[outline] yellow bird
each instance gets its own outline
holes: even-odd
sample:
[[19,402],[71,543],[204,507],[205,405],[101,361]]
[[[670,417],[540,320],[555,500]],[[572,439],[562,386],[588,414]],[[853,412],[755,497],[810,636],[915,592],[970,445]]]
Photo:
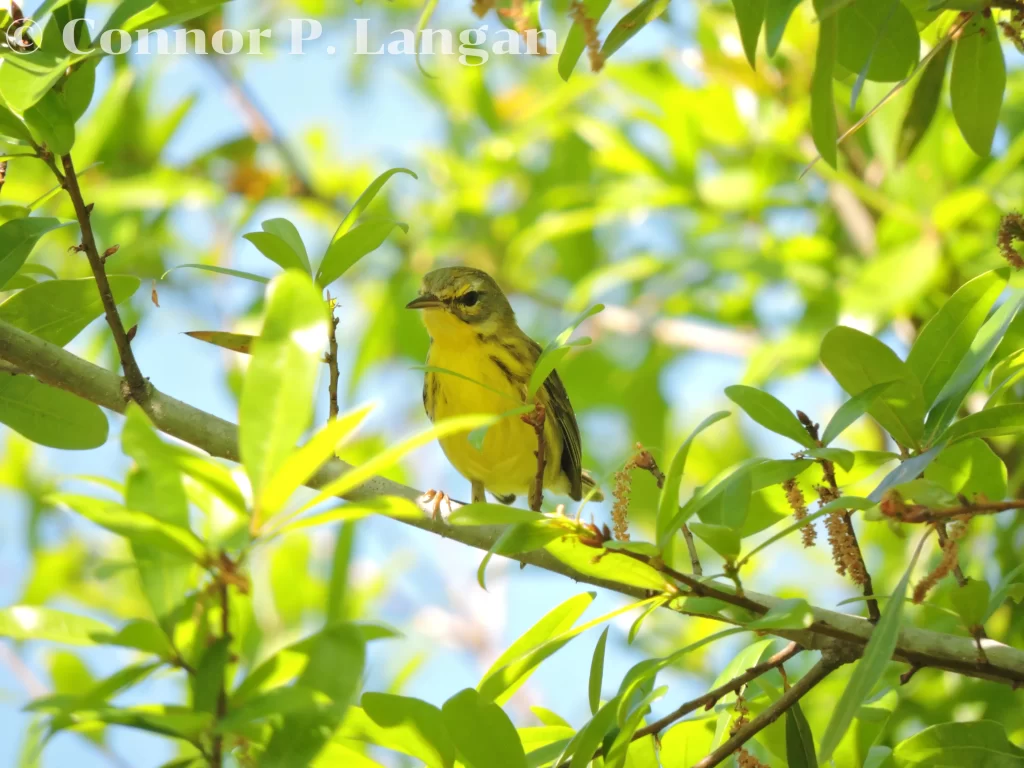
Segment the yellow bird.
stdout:
[[[465,267],[451,267],[434,270],[424,277],[419,295],[406,308],[421,310],[431,341],[426,365],[458,373],[426,372],[423,391],[424,406],[430,421],[475,413],[503,413],[527,401],[528,385],[542,348],[519,328],[511,305],[493,278],[481,270]],[[488,429],[479,448],[474,446],[466,433],[440,439],[442,450],[458,472],[471,482],[473,502],[485,501],[485,489],[503,503],[512,504],[517,494],[527,494],[535,483],[537,471],[537,438],[533,427],[523,422],[519,415],[508,415]],[[594,486],[593,478],[583,470],[579,429],[566,389],[554,370],[534,397],[545,407],[546,464],[543,487],[578,501]],[[444,493],[428,492],[437,515]],[[601,499],[595,488],[593,498]]]

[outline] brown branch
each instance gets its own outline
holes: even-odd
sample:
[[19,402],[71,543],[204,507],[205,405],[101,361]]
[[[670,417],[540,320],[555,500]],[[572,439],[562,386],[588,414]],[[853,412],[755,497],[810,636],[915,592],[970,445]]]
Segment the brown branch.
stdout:
[[337,329],[339,322],[338,318],[334,315],[332,303],[331,330],[329,336],[329,347],[326,359],[329,369],[329,420],[335,420],[339,413],[338,395],[339,379]]
[[[149,399],[149,386],[134,357],[127,332],[121,320],[106,274],[104,262],[105,258],[98,250],[90,219],[91,207],[85,203],[71,156],[67,155],[60,156],[64,172],[60,174],[47,151],[44,157],[65,189],[71,199],[82,234],[82,246],[97,284],[106,320],[114,338],[124,373],[128,391],[127,396],[146,409]],[[42,153],[46,150],[36,149]]]
[[1017,499],[1000,502],[974,502],[954,507],[944,508],[933,508],[923,505],[911,505],[903,504],[893,497],[889,496],[883,502],[881,506],[882,513],[901,522],[910,523],[939,523],[965,516],[971,516],[981,514],[996,514],[1002,512],[1024,508],[1024,499]]
[[1,192],[6,180],[6,176],[8,167],[8,161],[0,161],[0,190]]
[[759,732],[779,718],[783,713],[799,701],[804,695],[846,661],[826,653],[804,677],[782,694],[779,699],[766,709],[756,718],[742,727],[732,737],[694,766],[694,768],[711,768],[721,763]]
[[[867,600],[869,620],[875,623],[880,619],[881,615],[877,601],[874,596],[873,585],[858,541],[850,512],[846,510],[840,514],[840,520],[849,549],[850,561],[848,569],[853,580],[862,584],[863,593]],[[826,459],[817,459],[821,466],[824,478],[828,485],[827,494],[822,494],[822,502],[827,503],[841,496],[836,478],[834,464]],[[819,435],[819,425],[812,420],[803,412],[798,410],[796,414],[811,438],[820,446],[822,445]]]
[[[118,376],[0,319],[0,357],[41,382],[68,391],[115,412],[124,413],[126,406]],[[1024,684],[1024,652],[993,640],[985,641],[987,659],[979,659],[973,639],[905,625],[901,632],[892,659],[899,661],[1013,685]],[[238,426],[153,389],[151,414],[155,427],[216,457],[239,462]],[[348,501],[358,503],[381,497],[399,497],[416,503],[423,515],[396,519],[403,524],[488,552],[507,528],[503,526],[451,526],[432,518],[430,504],[423,499],[423,491],[380,477],[372,477],[343,496]],[[875,627],[864,618],[813,606],[814,623],[803,629],[770,629],[767,633],[799,643],[808,650],[844,649],[860,655]],[[649,597],[649,590],[578,570],[542,548],[513,555],[509,559],[637,599]],[[778,597],[748,591],[744,598],[716,585],[702,582],[661,566],[660,571],[690,588],[693,594],[712,597],[761,615],[779,603]],[[330,458],[306,484],[313,489],[321,488],[353,468],[340,460]],[[731,624],[741,623],[746,618],[687,609],[685,601],[672,601],[665,609]],[[611,557],[628,556],[619,551],[606,553]],[[655,567],[648,558],[638,557]]]
[[690,557],[693,574],[698,577],[703,575],[702,567],[699,558],[692,533],[688,527],[683,522],[681,529]]
[[522,421],[533,427],[537,440],[537,450],[535,454],[537,461],[537,469],[534,484],[529,494],[529,502],[531,510],[540,513],[543,500],[543,486],[546,463],[546,442],[544,432],[546,409],[538,400],[532,412],[525,414],[520,417]]

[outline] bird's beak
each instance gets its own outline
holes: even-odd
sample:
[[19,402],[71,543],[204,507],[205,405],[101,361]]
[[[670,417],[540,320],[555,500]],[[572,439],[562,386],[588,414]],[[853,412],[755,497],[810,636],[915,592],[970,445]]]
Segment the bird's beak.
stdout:
[[407,309],[427,309],[438,308],[443,305],[442,301],[432,294],[424,294],[409,302],[406,306]]

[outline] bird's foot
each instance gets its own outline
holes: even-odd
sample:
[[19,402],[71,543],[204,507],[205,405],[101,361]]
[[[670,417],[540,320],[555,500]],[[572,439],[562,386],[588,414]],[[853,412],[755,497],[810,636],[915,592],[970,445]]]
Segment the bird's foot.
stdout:
[[449,516],[452,512],[452,504],[449,495],[443,491],[430,489],[425,492],[421,498],[423,502],[431,505],[432,520],[444,523],[445,519],[441,512],[441,505],[446,503]]

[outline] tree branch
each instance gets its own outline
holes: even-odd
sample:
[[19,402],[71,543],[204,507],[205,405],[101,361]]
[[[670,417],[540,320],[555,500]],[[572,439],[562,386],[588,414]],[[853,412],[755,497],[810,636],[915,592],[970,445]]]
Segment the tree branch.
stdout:
[[845,661],[827,654],[813,666],[809,672],[794,685],[784,692],[782,696],[756,718],[744,726],[723,744],[694,766],[694,768],[711,768],[721,763],[761,730],[775,721],[787,710],[795,704],[808,692]]
[[149,388],[134,357],[129,338],[120,317],[106,274],[104,262],[107,254],[101,255],[98,250],[90,219],[91,209],[84,201],[71,156],[63,155],[61,160],[64,171],[63,176],[51,162],[51,167],[66,190],[72,202],[82,234],[82,249],[85,253],[97,283],[107,323],[111,330],[121,362],[131,399],[148,410]]
[[334,313],[332,302],[331,326],[329,337],[328,353],[326,358],[329,369],[329,420],[335,420],[339,413],[338,393],[340,376],[338,362],[338,353],[337,330],[339,321]]
[[[0,357],[42,382],[70,392],[121,414],[126,408],[119,376],[0,320]],[[1010,684],[1024,684],[1024,652],[989,639],[984,644],[988,660],[980,660],[973,638],[936,632],[907,626],[901,630],[893,659]],[[149,413],[157,428],[215,456],[237,462],[239,458],[236,426],[152,388]],[[838,641],[861,654],[874,628],[866,619],[813,606],[814,623],[805,630],[768,630],[771,634],[794,641],[809,650],[834,649]],[[487,552],[506,529],[502,526],[450,526],[440,520],[432,520],[428,506],[421,502],[422,517],[404,518],[401,522]],[[543,549],[514,555],[511,559],[639,599],[649,596],[645,589],[581,573]],[[681,573],[662,571],[690,587],[695,584],[700,593],[731,602],[742,600],[760,614],[780,604],[779,598],[748,591],[743,599],[716,585],[705,584]],[[401,497],[416,502],[423,496],[419,490],[376,476],[345,495],[349,501],[362,501],[381,496]],[[307,484],[317,489],[351,469],[350,465],[335,459],[326,463]],[[688,611],[675,600],[672,610],[735,624],[731,619]],[[621,557],[624,553],[609,551],[606,557]]]

